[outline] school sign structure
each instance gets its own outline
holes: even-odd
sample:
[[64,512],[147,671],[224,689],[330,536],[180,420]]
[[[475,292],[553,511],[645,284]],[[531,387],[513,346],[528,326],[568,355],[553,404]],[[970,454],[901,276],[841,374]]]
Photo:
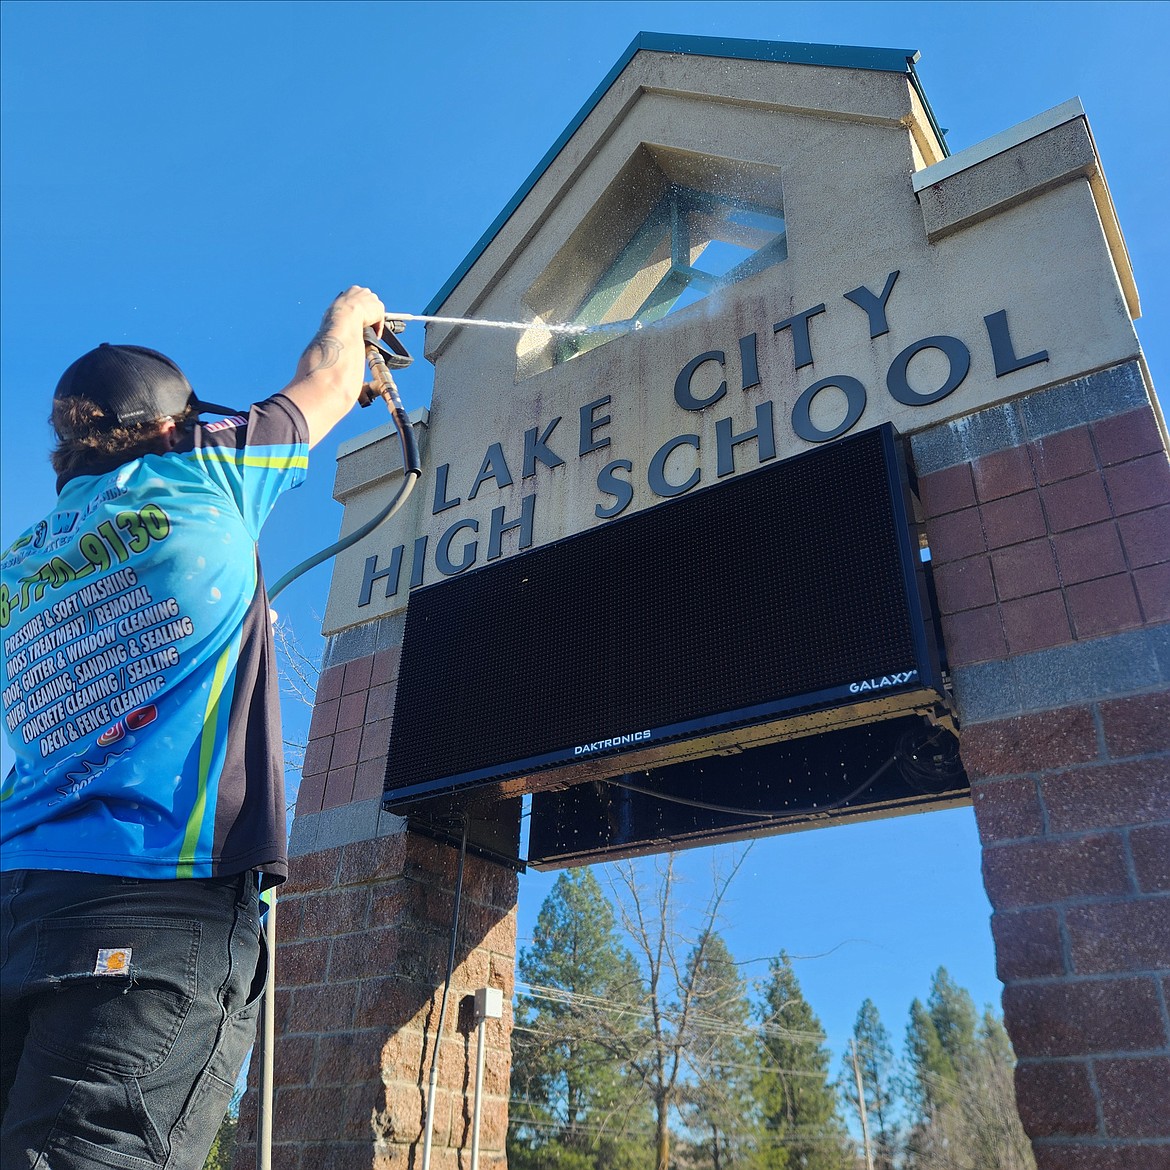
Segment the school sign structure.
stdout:
[[[416,420],[426,470],[407,512],[337,561],[324,624],[327,646],[292,834],[292,876],[280,909],[276,1164],[405,1167],[420,1154],[463,821],[469,824],[453,1002],[489,986],[511,1001],[515,955],[515,854],[521,795],[533,796],[533,857],[552,865],[971,800],[977,816],[1021,1114],[1041,1167],[1170,1167],[1170,475],[1163,422],[1132,325],[1140,309],[1127,254],[1086,116],[1076,99],[950,156],[913,69],[914,52],[640,35],[426,311],[532,324],[518,332],[430,326],[426,355],[437,367],[433,405]],[[466,1011],[448,1013],[431,1128],[435,1166],[455,1167],[469,1142],[475,1044]],[[376,433],[341,447],[336,485],[348,532],[376,513],[396,483],[395,440]],[[481,1157],[501,1166],[507,1120],[510,1015],[489,1023]],[[818,748],[828,736],[845,745],[855,774],[827,788]],[[809,780],[797,798],[768,789],[784,769]],[[858,538],[879,531],[867,560],[841,567]],[[808,665],[787,675],[772,667],[796,646]],[[432,675],[442,680],[419,706],[412,698]],[[624,694],[625,676],[655,662]]]

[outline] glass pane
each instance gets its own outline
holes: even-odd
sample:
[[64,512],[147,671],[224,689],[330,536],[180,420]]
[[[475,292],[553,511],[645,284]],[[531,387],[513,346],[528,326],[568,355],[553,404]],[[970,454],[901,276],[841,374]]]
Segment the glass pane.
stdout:
[[[571,323],[589,329],[635,319],[649,324],[699,301],[723,285],[741,280],[787,258],[784,217],[780,210],[673,185],[613,263],[583,299]],[[557,346],[555,361],[566,361],[611,340],[617,333],[603,330],[564,337]]]

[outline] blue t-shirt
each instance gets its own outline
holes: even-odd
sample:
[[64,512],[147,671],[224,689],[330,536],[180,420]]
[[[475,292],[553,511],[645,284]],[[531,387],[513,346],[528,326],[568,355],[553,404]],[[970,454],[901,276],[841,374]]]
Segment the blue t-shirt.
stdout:
[[295,404],[280,394],[241,416],[197,427],[177,451],[135,459],[105,474],[66,481],[53,512],[21,536],[0,558],[0,632],[5,730],[18,760],[0,789],[0,867],[82,871],[144,878],[209,877],[262,868],[270,882],[287,875],[282,749],[273,639],[255,542],[279,494],[303,481],[308,464],[307,427]]

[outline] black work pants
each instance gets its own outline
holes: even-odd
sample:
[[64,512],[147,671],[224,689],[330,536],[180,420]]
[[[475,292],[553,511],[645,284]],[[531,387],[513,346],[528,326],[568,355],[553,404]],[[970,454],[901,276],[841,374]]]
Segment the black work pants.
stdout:
[[227,1108],[239,1070],[253,1040],[266,967],[260,934],[257,881],[252,873],[212,879],[142,880],[59,871],[21,870],[0,874],[0,1001],[3,1015],[0,1039],[0,1141],[4,1170],[81,1170],[200,1170]]

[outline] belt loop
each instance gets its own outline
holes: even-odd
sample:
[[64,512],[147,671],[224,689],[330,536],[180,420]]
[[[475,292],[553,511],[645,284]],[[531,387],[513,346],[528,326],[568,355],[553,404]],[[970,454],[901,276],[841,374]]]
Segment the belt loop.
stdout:
[[249,905],[250,899],[252,874],[252,870],[242,871],[239,877],[237,904],[238,908],[243,909]]

